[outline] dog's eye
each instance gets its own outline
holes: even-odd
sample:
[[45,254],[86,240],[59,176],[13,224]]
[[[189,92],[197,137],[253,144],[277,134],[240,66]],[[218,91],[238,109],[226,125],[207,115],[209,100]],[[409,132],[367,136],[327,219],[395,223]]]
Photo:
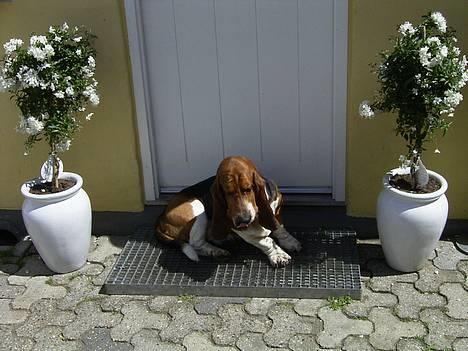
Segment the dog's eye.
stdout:
[[252,188],[246,188],[241,190],[243,191],[241,192],[246,193],[250,193],[252,190]]

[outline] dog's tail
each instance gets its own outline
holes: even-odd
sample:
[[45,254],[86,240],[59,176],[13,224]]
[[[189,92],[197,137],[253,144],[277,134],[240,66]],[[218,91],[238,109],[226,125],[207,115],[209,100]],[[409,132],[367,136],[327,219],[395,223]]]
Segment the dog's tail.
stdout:
[[199,261],[199,257],[196,251],[190,244],[186,243],[180,243],[180,246],[183,253],[191,260],[197,262]]

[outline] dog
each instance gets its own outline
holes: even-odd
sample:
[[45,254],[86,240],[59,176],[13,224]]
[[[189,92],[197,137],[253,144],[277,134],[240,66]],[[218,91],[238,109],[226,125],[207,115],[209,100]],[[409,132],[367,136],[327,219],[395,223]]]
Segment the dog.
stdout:
[[186,256],[193,261],[199,261],[199,256],[207,256],[218,257],[231,255],[228,251],[217,246],[234,233],[250,244],[260,249],[268,258],[271,265],[275,267],[282,267],[290,263],[291,257],[287,252],[297,252],[301,250],[301,243],[286,231],[282,223],[281,216],[282,196],[276,184],[271,180],[262,177],[252,161],[242,156],[233,156],[225,158],[220,164],[215,176],[182,190],[170,200],[165,210],[156,222],[155,231],[157,239],[163,242],[178,245]]

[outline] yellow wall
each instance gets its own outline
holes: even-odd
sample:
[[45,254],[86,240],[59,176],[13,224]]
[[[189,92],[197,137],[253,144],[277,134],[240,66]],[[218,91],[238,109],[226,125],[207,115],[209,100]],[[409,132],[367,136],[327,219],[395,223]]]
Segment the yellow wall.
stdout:
[[[379,114],[374,120],[362,120],[358,115],[357,110],[360,102],[366,98],[371,99],[378,86],[374,75],[370,73],[369,63],[378,62],[377,52],[390,48],[389,36],[396,34],[397,26],[407,20],[414,23],[420,20],[420,16],[430,11],[438,10],[446,17],[448,25],[457,30],[458,43],[463,53],[468,54],[468,4],[466,0],[437,1],[433,0],[349,0],[349,21],[348,110],[347,169],[347,213],[354,216],[374,216],[376,199],[380,190],[382,177],[385,171],[398,166],[398,156],[406,153],[405,143],[393,132],[395,116]],[[434,154],[435,144],[427,145],[427,150],[423,157],[426,166],[444,176],[449,184],[448,196],[450,209],[449,218],[468,218],[468,101],[468,88],[464,88],[465,99],[455,112],[454,124],[445,137],[439,140],[438,144],[441,154]]]
[[[99,37],[95,43],[98,53],[96,64],[96,77],[99,83],[100,105],[94,109],[95,114],[92,120],[84,124],[84,128],[76,134],[70,151],[63,154],[65,170],[81,174],[84,179],[84,187],[89,195],[94,210],[121,211],[138,211],[143,209],[142,187],[138,152],[138,143],[136,139],[133,96],[129,67],[129,61],[122,3],[116,0],[40,0],[20,0],[22,1],[0,2],[0,44],[14,37],[27,41],[31,32],[41,33],[46,32],[51,24],[62,24],[65,20],[70,25],[84,25]],[[47,148],[43,145],[34,148],[30,156],[23,156],[23,137],[15,132],[18,116],[16,105],[10,101],[7,94],[0,94],[0,209],[16,209],[21,207],[22,200],[18,189],[24,180],[38,175],[40,166],[47,157]]]
[[[72,25],[84,24],[97,35],[97,78],[100,84],[101,103],[95,111],[95,118],[84,126],[83,130],[77,134],[70,151],[63,155],[66,170],[78,172],[85,178],[85,187],[90,196],[95,210],[140,211],[143,207],[143,188],[141,179],[132,90],[122,2],[117,0],[40,0],[40,7],[37,0],[0,2],[0,44],[13,37],[27,38],[31,32],[45,32],[50,24],[59,24],[65,21]],[[396,27],[405,20],[418,21],[421,15],[433,10],[439,10],[446,16],[448,23],[458,30],[459,45],[464,53],[468,53],[468,13],[465,0],[438,1],[434,0],[349,0],[349,30],[347,170],[346,181],[348,214],[355,216],[374,216],[376,199],[381,185],[381,177],[385,171],[396,166],[398,156],[406,151],[403,142],[393,133],[394,117],[381,114],[372,122],[358,118],[357,107],[363,99],[372,97],[377,86],[374,75],[370,73],[369,64],[378,60],[377,53],[389,45],[388,37],[395,34]],[[0,208],[15,209],[20,207],[22,201],[18,189],[23,180],[37,175],[39,166],[46,157],[47,150],[44,146],[35,148],[30,156],[23,157],[23,138],[14,131],[17,121],[17,109],[6,94],[0,94]],[[465,100],[459,107],[456,113],[453,127],[445,138],[441,139],[438,145],[442,153],[437,156],[433,152],[435,145],[429,145],[424,159],[428,167],[443,174],[449,182],[450,218],[468,218],[468,132],[468,95]]]

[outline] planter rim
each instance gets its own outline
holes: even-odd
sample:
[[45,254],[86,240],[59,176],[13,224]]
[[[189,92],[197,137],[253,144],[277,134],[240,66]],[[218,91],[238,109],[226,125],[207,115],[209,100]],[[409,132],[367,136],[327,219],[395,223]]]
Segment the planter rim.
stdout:
[[390,179],[393,175],[398,174],[409,174],[409,168],[395,168],[386,173],[383,178],[383,187],[388,191],[402,197],[415,200],[426,201],[436,200],[446,192],[448,188],[448,183],[445,178],[441,175],[431,170],[427,170],[428,174],[436,179],[440,182],[441,186],[437,191],[431,193],[421,194],[416,194],[407,192],[394,188],[390,183]]
[[42,182],[42,178],[36,178],[29,180],[22,184],[21,188],[21,192],[24,198],[33,200],[41,202],[56,202],[64,200],[69,198],[76,194],[82,187],[83,183],[83,180],[81,176],[75,173],[69,172],[63,172],[59,178],[60,179],[72,179],[77,183],[69,189],[57,193],[49,194],[33,194],[29,192],[30,187],[34,185]]

